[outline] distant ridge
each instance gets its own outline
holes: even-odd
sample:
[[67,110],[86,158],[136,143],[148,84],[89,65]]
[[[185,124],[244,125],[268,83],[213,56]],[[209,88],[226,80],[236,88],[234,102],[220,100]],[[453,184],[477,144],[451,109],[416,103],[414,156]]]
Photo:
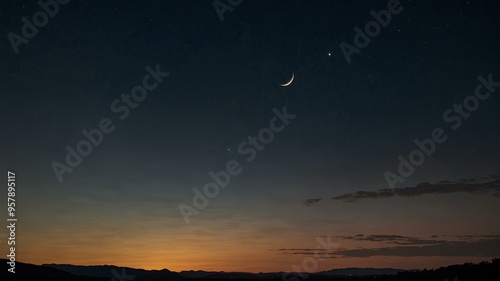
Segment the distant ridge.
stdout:
[[[173,272],[167,269],[159,270],[149,270],[121,267],[111,265],[93,266],[81,266],[65,264],[52,264],[36,265],[16,262],[16,273],[12,274],[7,271],[9,267],[7,259],[0,259],[0,280],[59,281],[130,281],[144,281],[207,280],[264,280],[283,281],[283,272],[258,273],[211,271],[189,271]],[[287,274],[285,279],[289,281],[308,281],[329,280],[335,281],[348,280],[373,280],[373,278],[381,278],[378,280],[404,281],[411,280],[431,280],[442,281],[446,279],[453,280],[458,275],[459,281],[494,280],[500,280],[500,259],[494,259],[490,262],[482,262],[478,264],[467,263],[460,265],[454,265],[431,270],[405,270],[389,268],[352,268],[336,269],[308,274],[307,279],[296,277],[294,273]],[[121,278],[125,273],[128,278]]]
[[179,273],[173,272],[167,269],[157,270],[148,270],[125,267],[120,267],[112,265],[92,266],[84,266],[53,264],[45,264],[41,266],[53,268],[67,272],[77,276],[93,277],[98,278],[106,278],[107,280],[116,279],[114,280],[124,279],[129,280],[123,277],[123,275],[129,276],[134,278],[133,281],[150,280],[177,280],[182,278]]
[[15,271],[14,275],[6,270],[11,267],[7,264],[8,260],[4,259],[0,259],[0,269],[1,271],[0,276],[0,280],[7,280],[40,281],[105,281],[103,280],[110,281],[110,278],[106,279],[89,277],[81,277],[77,276],[65,271],[50,267],[34,265],[20,262],[16,262]]
[[84,276],[104,278],[108,278],[110,279],[115,277],[112,272],[114,270],[120,274],[121,274],[123,268],[128,275],[139,276],[148,273],[148,271],[143,269],[139,269],[124,267],[120,267],[112,265],[88,266],[82,266],[66,264],[43,264],[42,266],[46,267],[53,268],[60,270],[79,276]]
[[[164,269],[160,271],[139,269],[124,267],[119,267],[111,265],[93,266],[80,266],[64,264],[44,264],[45,267],[50,267],[70,273],[77,276],[83,276],[103,278],[111,278],[116,277],[112,274],[112,270],[120,274],[123,270],[128,275],[137,277],[154,276],[161,276],[170,280],[185,279],[215,279],[219,280],[234,279],[280,279],[285,272],[255,273],[241,272],[207,271],[197,270],[199,271],[182,271],[178,273]],[[408,270],[386,268],[347,268],[343,269],[335,269],[311,274],[317,276],[326,275],[327,277],[346,276],[366,276],[389,275],[395,275],[399,272],[404,272]]]
[[323,274],[329,276],[366,276],[387,275],[395,275],[400,272],[415,271],[419,270],[408,270],[388,268],[346,268],[344,269],[335,269],[327,271],[318,272],[317,274]]

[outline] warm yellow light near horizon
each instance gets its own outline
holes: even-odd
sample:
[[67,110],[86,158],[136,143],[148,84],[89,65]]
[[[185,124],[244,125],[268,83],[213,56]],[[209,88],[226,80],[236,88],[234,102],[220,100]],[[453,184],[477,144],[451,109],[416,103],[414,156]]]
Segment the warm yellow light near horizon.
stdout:
[[289,86],[293,81],[294,79],[294,73],[292,73],[292,76],[289,82],[282,84],[279,85],[283,87]]

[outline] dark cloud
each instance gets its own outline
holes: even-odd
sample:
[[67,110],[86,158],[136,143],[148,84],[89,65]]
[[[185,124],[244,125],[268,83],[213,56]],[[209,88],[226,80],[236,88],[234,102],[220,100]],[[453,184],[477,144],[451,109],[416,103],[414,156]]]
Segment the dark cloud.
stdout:
[[378,241],[385,241],[389,240],[390,241],[394,240],[405,239],[406,237],[399,235],[363,235],[359,234],[361,235],[351,236],[344,236],[341,238],[346,239],[359,240]]
[[[362,241],[381,242],[390,243],[398,245],[429,245],[443,243],[447,242],[446,240],[436,239],[424,239],[420,238],[403,236],[399,235],[360,235],[353,236],[339,236],[336,238],[348,240]],[[439,236],[434,236],[432,238],[436,238]]]
[[434,235],[429,238],[422,238],[407,236],[398,235],[376,234],[370,235],[356,234],[358,235],[346,236],[335,236],[336,239],[341,240],[368,241],[366,242],[379,242],[396,245],[431,245],[447,243],[452,242],[475,242],[482,239],[500,239],[500,235],[444,235],[442,236]]
[[304,204],[307,206],[314,204],[322,200],[322,198],[318,198],[320,199],[308,199],[304,200]]
[[[370,198],[375,199],[379,198],[402,197],[412,197],[430,194],[443,194],[461,192],[485,194],[493,191],[492,195],[496,197],[500,197],[500,178],[499,174],[476,179],[461,179],[457,181],[443,181],[432,184],[424,182],[412,187],[408,187],[389,189],[382,189],[375,191],[360,191],[353,193],[349,193],[330,198],[334,200],[339,200],[347,202],[355,202],[362,199],[366,199]],[[308,206],[318,202],[324,198],[319,198],[317,199],[309,199],[304,201],[304,204]]]
[[473,242],[459,241],[445,242],[433,245],[415,246],[404,246],[386,247],[366,249],[353,249],[336,251],[334,256],[351,257],[391,256],[411,257],[418,256],[466,256],[489,257],[499,256],[500,252],[500,239],[489,239]]
[[[464,240],[440,240],[424,239],[394,235],[368,235],[363,237],[357,236],[345,236],[341,239],[346,239],[372,241],[394,242],[400,245],[385,247],[371,248],[337,249],[328,251],[328,257],[333,258],[361,257],[386,256],[414,257],[417,256],[456,256],[495,257],[500,255],[500,235],[480,235],[454,236],[468,239]],[[286,254],[305,255],[314,255],[313,249],[299,249],[295,248],[293,249],[278,249]]]

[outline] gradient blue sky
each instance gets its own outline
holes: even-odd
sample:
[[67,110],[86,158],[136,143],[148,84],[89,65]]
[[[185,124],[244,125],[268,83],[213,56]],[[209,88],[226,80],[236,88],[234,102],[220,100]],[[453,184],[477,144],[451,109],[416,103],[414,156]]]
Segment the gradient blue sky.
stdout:
[[[14,170],[17,175],[19,261],[35,263],[110,264],[133,267],[178,270],[285,271],[302,262],[318,244],[315,238],[329,236],[340,247],[329,252],[329,258],[319,263],[319,270],[343,267],[374,267],[419,268],[490,259],[500,253],[499,197],[495,195],[500,155],[499,88],[455,131],[443,119],[443,112],[474,93],[480,75],[499,81],[499,3],[492,1],[401,1],[404,10],[348,64],[338,45],[344,41],[353,45],[354,27],[362,27],[372,19],[369,11],[385,9],[388,1],[244,1],[220,21],[210,1],[101,1],[73,1],[61,7],[59,13],[15,54],[6,36],[0,45],[2,83],[0,171]],[[399,154],[406,156],[415,148],[414,139],[429,138],[434,127],[444,129],[449,138],[403,183],[397,183],[396,188],[414,187],[424,182],[452,181],[441,194],[443,186],[434,186],[433,192],[414,192],[412,196],[394,196],[387,198],[363,198],[354,203],[332,198],[361,191],[375,191],[388,188],[383,172],[397,170]],[[211,180],[207,173],[222,170],[230,159],[240,161],[243,171],[198,215],[192,216],[190,225],[185,223],[178,209],[179,203],[192,204],[193,188],[201,188]],[[117,128],[60,183],[51,166],[52,161],[64,162],[66,144],[73,147],[83,138],[81,130],[94,128],[107,116]],[[147,64],[171,73],[124,121],[110,110],[110,104],[142,81]],[[238,144],[268,125],[274,109],[285,107],[296,116],[250,164],[237,151]],[[41,8],[35,2],[1,3],[2,33],[20,33],[22,16],[30,17]],[[461,179],[479,179],[487,176],[489,185],[475,193],[465,192],[458,187]],[[296,80],[288,87],[279,87],[294,73]],[[323,198],[315,204],[305,204],[306,200]],[[471,180],[471,191],[481,185]],[[0,248],[7,252],[3,239]]]

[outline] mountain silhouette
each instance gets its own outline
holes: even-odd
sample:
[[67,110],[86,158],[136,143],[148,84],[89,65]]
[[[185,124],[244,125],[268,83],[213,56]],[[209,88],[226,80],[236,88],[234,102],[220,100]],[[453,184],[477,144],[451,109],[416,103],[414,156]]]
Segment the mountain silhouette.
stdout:
[[7,259],[0,259],[1,280],[59,281],[170,281],[181,280],[186,281],[247,280],[291,281],[348,280],[371,280],[375,278],[380,281],[419,281],[423,280],[430,281],[439,281],[450,280],[457,281],[500,280],[500,259],[494,259],[490,262],[482,262],[478,264],[467,263],[460,265],[454,265],[431,270],[414,270],[408,271],[389,268],[353,268],[335,269],[309,274],[290,273],[284,277],[284,272],[257,273],[233,272],[188,271],[174,272],[167,269],[159,270],[149,270],[120,267],[110,265],[96,266],[87,266],[50,264],[38,265],[16,262],[15,275],[6,271],[9,267]]
[[0,259],[0,269],[1,271],[0,276],[1,276],[0,280],[15,280],[50,281],[110,281],[110,278],[98,278],[79,276],[70,273],[53,267],[41,266],[19,262],[16,262],[15,273],[7,272],[10,267],[7,263],[9,261],[5,259]]

